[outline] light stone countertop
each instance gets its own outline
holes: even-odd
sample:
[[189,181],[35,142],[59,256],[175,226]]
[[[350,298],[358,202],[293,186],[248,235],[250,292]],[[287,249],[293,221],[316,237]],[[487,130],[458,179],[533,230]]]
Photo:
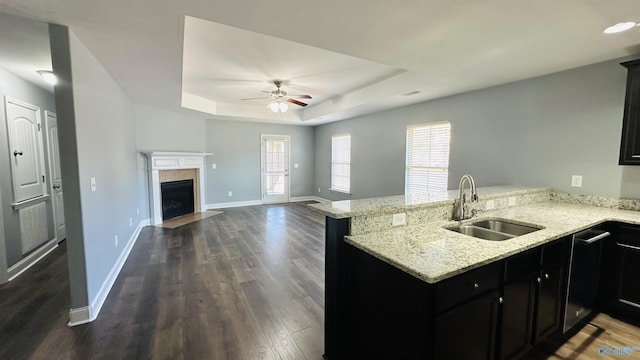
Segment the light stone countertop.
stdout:
[[461,222],[454,221],[434,221],[419,225],[400,227],[384,231],[345,237],[345,241],[386,262],[408,273],[429,283],[435,283],[453,276],[537,246],[591,227],[609,220],[635,224],[640,224],[640,211],[623,210],[560,202],[549,201],[501,210],[484,212],[478,217],[463,221],[463,223],[475,221],[480,219],[503,218],[517,223],[530,224],[544,227],[544,229],[504,241],[487,241],[455,232],[442,228],[457,225]]
[[[442,193],[420,194],[413,194],[373,198],[352,200],[344,200],[325,203],[312,204],[308,205],[315,210],[320,212],[327,216],[337,219],[348,218],[356,216],[376,214],[390,214],[413,209],[440,206],[444,204],[452,204],[459,194],[459,190],[450,190]],[[547,191],[552,190],[549,188],[539,188],[519,186],[493,186],[489,187],[477,187],[478,196],[484,200],[500,196],[515,196]],[[468,189],[464,190],[468,193]]]

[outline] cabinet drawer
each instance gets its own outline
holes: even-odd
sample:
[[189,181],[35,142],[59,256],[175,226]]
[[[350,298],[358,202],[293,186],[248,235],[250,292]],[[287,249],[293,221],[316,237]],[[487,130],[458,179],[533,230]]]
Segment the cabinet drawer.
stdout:
[[622,244],[640,247],[640,227],[637,227],[625,225],[621,225],[620,230],[617,237],[617,242]]
[[563,238],[542,247],[542,258],[541,262],[542,266],[546,266],[554,264],[562,263],[568,254],[569,246],[568,238]]
[[501,280],[503,262],[500,261],[495,263],[487,265],[478,269],[472,270],[437,284],[436,291],[436,312],[438,313],[452,307],[487,291],[497,289]]
[[540,262],[540,249],[538,248],[519,254],[513,255],[506,260],[505,271],[505,281],[509,281],[528,275],[538,274]]

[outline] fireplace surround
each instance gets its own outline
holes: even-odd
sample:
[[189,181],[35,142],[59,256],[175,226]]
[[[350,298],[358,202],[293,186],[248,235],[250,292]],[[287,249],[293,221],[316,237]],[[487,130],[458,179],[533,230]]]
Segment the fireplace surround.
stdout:
[[161,183],[188,180],[193,180],[194,212],[202,212],[206,211],[205,202],[205,179],[204,158],[212,154],[209,153],[175,152],[151,152],[145,154],[148,159],[150,206],[150,210],[151,224],[158,225],[163,222]]

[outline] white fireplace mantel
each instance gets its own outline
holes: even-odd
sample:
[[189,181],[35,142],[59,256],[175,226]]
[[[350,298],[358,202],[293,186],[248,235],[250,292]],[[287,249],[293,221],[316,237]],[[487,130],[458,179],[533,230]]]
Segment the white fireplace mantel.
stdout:
[[145,154],[149,160],[149,173],[151,224],[157,225],[162,223],[162,207],[160,179],[160,170],[197,169],[198,182],[200,187],[199,192],[199,209],[195,210],[201,212],[206,211],[205,202],[205,179],[204,158],[212,153],[180,152],[151,152]]

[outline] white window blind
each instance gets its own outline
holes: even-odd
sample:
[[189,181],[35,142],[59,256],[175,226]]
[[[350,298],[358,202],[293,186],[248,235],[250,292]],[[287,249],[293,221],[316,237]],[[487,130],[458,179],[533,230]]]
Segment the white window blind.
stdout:
[[351,149],[351,139],[350,135],[341,135],[339,136],[332,136],[332,151],[331,174],[331,189],[342,192],[350,193],[350,171],[351,155],[350,157]]
[[442,192],[447,190],[449,157],[450,137],[450,122],[411,126],[407,130],[407,140],[405,186],[405,194],[410,194],[416,198],[427,196],[430,194]]

